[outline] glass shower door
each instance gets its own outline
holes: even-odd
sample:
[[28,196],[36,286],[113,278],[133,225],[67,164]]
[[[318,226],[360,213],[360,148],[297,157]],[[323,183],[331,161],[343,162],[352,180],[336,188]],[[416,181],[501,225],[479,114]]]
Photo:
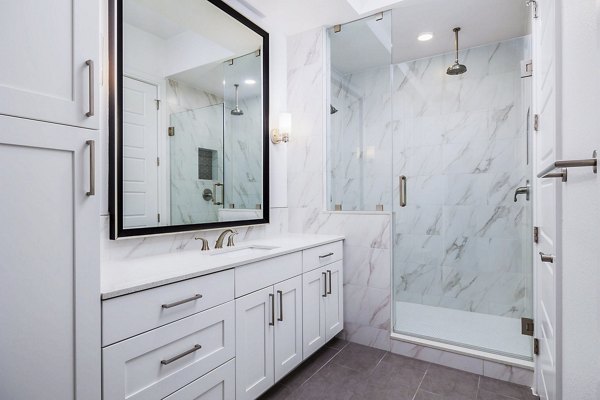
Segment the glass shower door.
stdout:
[[393,153],[394,197],[393,202],[394,256],[393,265],[393,332],[523,359],[532,359],[532,337],[521,335],[521,317],[532,317],[531,199],[522,194],[514,198],[515,190],[532,180],[529,162],[529,132],[530,78],[520,78],[520,63],[529,49],[527,36],[463,51],[460,58],[468,64],[468,72],[459,76],[446,75],[446,68],[453,63],[453,54],[393,64]]

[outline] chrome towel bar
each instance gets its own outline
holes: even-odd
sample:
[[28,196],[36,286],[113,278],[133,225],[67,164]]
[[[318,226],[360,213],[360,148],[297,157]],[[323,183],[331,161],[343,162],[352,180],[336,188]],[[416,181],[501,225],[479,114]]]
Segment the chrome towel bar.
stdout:
[[[537,176],[539,178],[562,178],[563,183],[567,181],[567,169],[575,167],[592,167],[593,172],[597,175],[597,167],[598,163],[597,156],[597,151],[593,150],[592,158],[588,159],[572,160],[562,160],[556,161],[542,170]],[[556,169],[561,169],[561,172],[552,172]]]

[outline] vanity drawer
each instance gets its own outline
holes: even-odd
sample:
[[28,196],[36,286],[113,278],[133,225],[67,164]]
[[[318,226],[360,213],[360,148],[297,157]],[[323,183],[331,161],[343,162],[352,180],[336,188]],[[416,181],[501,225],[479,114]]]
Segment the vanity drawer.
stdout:
[[343,241],[336,242],[308,249],[303,251],[303,273],[340,260],[343,258]]
[[103,386],[104,400],[117,400],[161,399],[197,379],[235,356],[235,307],[232,301],[132,338],[107,347],[103,348]]
[[105,346],[191,315],[234,299],[234,270],[225,271],[179,282],[103,301],[102,306],[102,342]]
[[169,396],[163,400],[230,400],[235,398],[235,358],[212,371]]
[[302,274],[302,255],[299,251],[297,252],[237,267],[235,271],[235,296],[236,298],[272,285],[298,275]]

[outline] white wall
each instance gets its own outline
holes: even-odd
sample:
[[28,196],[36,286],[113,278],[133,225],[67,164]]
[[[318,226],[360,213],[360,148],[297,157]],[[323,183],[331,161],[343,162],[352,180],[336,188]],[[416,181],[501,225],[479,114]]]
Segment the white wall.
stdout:
[[[563,399],[593,400],[600,398],[600,255],[600,176],[592,173],[590,168],[570,168],[568,182],[563,184],[563,269],[562,273],[563,347]],[[593,149],[600,149],[600,114],[598,110],[600,97],[600,2],[596,0],[562,0],[562,5],[562,105],[563,119],[561,128],[564,159],[590,158]]]

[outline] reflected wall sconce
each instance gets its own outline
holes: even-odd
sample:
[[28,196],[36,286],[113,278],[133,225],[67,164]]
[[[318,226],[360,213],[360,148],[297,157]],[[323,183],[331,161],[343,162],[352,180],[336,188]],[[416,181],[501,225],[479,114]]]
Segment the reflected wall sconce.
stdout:
[[281,113],[279,116],[279,123],[278,128],[273,129],[271,132],[271,139],[272,143],[277,144],[282,143],[288,143],[291,132],[291,113]]

